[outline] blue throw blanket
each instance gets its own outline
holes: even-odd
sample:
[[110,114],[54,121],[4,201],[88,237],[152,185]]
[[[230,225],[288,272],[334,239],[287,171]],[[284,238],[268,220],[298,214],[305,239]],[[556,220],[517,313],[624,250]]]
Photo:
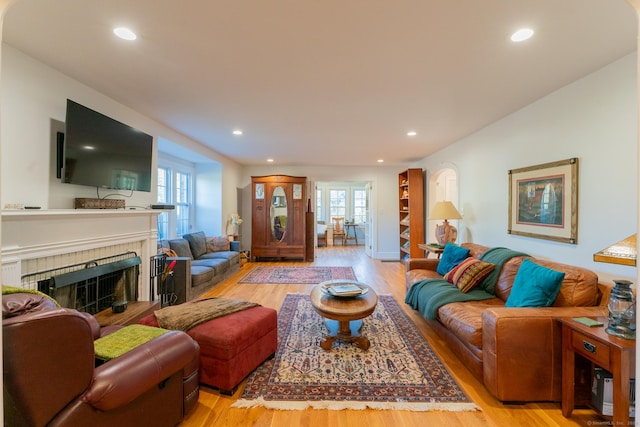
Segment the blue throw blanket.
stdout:
[[440,278],[423,280],[413,285],[409,290],[404,301],[414,309],[419,311],[424,318],[429,319],[435,319],[437,311],[440,307],[448,303],[470,301],[477,301],[489,299],[495,297],[494,289],[500,272],[504,263],[514,256],[527,256],[527,254],[500,247],[488,249],[479,259],[497,265],[494,269],[477,287],[466,293],[462,293],[458,288],[447,281]]

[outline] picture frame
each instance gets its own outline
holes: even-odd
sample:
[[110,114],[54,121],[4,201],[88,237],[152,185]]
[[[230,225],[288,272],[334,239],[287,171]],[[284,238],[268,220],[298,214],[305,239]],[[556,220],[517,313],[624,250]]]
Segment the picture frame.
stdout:
[[578,158],[572,158],[564,160],[509,170],[508,234],[512,234],[573,244],[577,244],[578,226]]
[[302,199],[302,184],[293,184],[293,199]]
[[255,198],[259,200],[265,199],[264,198],[264,184],[262,183],[256,183],[255,188]]

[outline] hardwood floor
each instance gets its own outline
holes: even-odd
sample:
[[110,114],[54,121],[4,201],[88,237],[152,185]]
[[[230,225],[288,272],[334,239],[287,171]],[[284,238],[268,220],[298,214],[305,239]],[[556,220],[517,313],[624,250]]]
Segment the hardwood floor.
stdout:
[[239,280],[255,265],[336,266],[352,266],[358,279],[374,288],[377,293],[393,295],[413,321],[468,395],[483,410],[474,412],[447,412],[443,411],[423,412],[373,410],[345,410],[339,411],[310,409],[302,411],[269,410],[264,408],[238,409],[229,406],[240,397],[244,386],[244,382],[233,396],[220,395],[218,391],[205,386],[201,386],[198,406],[186,417],[181,426],[185,427],[226,426],[268,426],[277,427],[286,425],[303,426],[365,426],[369,427],[443,425],[486,426],[580,426],[609,425],[610,421],[588,409],[575,409],[571,420],[562,417],[560,403],[503,404],[495,399],[449,350],[418,314],[404,304],[404,270],[401,262],[385,262],[367,257],[362,246],[333,247],[316,249],[316,260],[311,263],[307,262],[247,263],[237,273],[207,292],[204,296],[221,296],[246,299],[279,310],[287,293],[309,293],[313,285],[238,284]]

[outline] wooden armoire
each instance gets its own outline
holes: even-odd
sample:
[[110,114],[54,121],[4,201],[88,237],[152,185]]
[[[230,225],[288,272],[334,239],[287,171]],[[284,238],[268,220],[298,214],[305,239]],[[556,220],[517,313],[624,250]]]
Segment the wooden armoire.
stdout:
[[306,218],[307,194],[306,177],[298,177],[283,175],[272,175],[268,176],[252,176],[252,236],[251,255],[252,261],[268,258],[295,258],[304,260],[306,256]]

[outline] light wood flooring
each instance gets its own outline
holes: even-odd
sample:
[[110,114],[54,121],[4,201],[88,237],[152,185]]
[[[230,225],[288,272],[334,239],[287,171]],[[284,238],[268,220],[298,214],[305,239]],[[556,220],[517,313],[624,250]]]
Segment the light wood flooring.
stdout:
[[247,263],[241,267],[240,271],[207,292],[204,296],[221,296],[246,299],[279,310],[287,293],[309,293],[313,285],[237,284],[239,280],[255,265],[336,266],[352,266],[358,279],[370,285],[378,294],[392,294],[413,321],[468,395],[483,410],[474,412],[418,412],[387,410],[318,410],[312,409],[301,411],[270,410],[262,408],[243,409],[229,408],[240,397],[244,386],[244,381],[233,396],[221,395],[218,391],[205,386],[201,386],[198,406],[186,417],[181,426],[185,427],[226,426],[269,426],[273,427],[288,426],[360,426],[364,427],[445,425],[486,426],[580,426],[609,425],[610,421],[588,409],[575,409],[571,419],[565,419],[562,415],[559,403],[503,404],[492,397],[484,387],[465,367],[428,326],[419,314],[404,304],[404,270],[401,262],[385,262],[367,257],[362,246],[332,247],[316,249],[316,262],[275,262]]

